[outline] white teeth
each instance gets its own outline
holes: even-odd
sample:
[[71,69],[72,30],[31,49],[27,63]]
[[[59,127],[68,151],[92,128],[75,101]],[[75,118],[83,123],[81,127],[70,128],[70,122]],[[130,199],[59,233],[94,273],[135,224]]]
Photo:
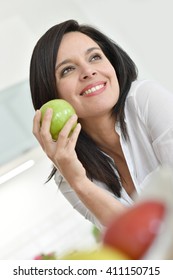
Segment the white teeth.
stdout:
[[99,89],[104,87],[104,84],[102,84],[100,85],[95,86],[97,87],[93,87],[88,90],[87,90],[81,95],[86,95],[96,91],[99,90]]

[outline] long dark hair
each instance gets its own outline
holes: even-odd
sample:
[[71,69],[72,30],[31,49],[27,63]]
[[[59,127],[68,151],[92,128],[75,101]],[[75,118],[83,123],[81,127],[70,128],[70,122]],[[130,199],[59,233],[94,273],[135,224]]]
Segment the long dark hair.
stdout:
[[[137,77],[137,69],[134,63],[124,50],[113,41],[97,29],[91,26],[83,24],[79,25],[77,21],[73,20],[68,20],[50,28],[38,41],[33,51],[30,66],[30,86],[32,99],[34,108],[38,109],[45,103],[50,100],[58,98],[58,94],[56,85],[55,70],[55,65],[58,51],[63,35],[68,32],[77,31],[82,33],[88,36],[96,42],[100,47],[105,55],[113,66],[115,70],[119,84],[120,90],[120,95],[118,101],[113,109],[112,113],[116,115],[116,119],[120,122],[121,129],[125,138],[127,137],[127,133],[124,118],[124,110],[125,100],[131,86],[131,84]],[[76,152],[80,161],[81,161],[86,170],[88,176],[91,180],[95,179],[104,183],[109,187],[116,196],[121,197],[121,186],[117,176],[116,175],[113,166],[112,160],[102,152],[90,136],[81,130],[76,146]],[[56,168],[54,167],[48,179],[49,181],[56,172]]]

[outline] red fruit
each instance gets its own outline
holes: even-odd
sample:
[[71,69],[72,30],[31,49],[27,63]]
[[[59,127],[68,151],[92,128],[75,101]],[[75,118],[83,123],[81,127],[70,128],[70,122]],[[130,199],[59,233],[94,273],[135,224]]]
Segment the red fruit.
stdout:
[[42,254],[38,255],[35,257],[34,256],[34,260],[56,260],[57,258],[56,259],[56,255],[53,251],[53,253],[46,254]]
[[114,220],[112,222],[108,227],[103,237],[103,242],[104,244],[121,251],[133,259],[141,259],[143,255],[152,243],[155,238],[159,232],[161,224],[163,220],[165,212],[165,208],[164,204],[158,201],[144,201],[132,207],[120,216]]

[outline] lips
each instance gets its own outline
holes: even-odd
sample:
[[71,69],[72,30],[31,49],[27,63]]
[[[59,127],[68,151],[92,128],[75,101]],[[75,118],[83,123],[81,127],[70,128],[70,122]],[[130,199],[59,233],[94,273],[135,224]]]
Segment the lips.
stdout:
[[79,94],[82,96],[88,95],[89,94],[94,93],[105,87],[106,83],[104,82],[100,82],[96,83],[94,85],[90,85],[83,89],[81,93]]

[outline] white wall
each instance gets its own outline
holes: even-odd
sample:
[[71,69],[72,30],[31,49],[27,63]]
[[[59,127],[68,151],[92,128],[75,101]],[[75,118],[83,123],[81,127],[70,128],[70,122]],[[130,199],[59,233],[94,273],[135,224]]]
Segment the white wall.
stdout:
[[51,26],[63,20],[74,18],[78,20],[82,23],[91,23],[107,33],[125,48],[136,62],[140,69],[142,75],[157,79],[164,84],[172,89],[173,85],[171,72],[172,62],[172,51],[173,47],[172,30],[173,19],[172,16],[172,0],[107,0],[89,0],[85,3],[80,0],[63,0],[65,1],[51,0],[47,1],[35,0],[25,1],[27,0],[1,0],[0,19],[0,36],[1,40],[0,49],[0,90],[21,80],[28,78],[29,61],[33,47],[39,37]]
[[[172,29],[173,24],[172,9],[172,0],[89,0],[85,1],[79,0],[44,0],[32,0],[28,1],[24,0],[0,0],[0,91],[10,86],[28,79],[30,57],[34,46],[39,37],[51,26],[63,20],[73,18],[78,20],[82,23],[89,23],[94,25],[110,36],[122,46],[131,56],[139,67],[141,77],[156,79],[167,87],[173,90],[172,67],[173,57],[172,52],[173,48]],[[50,170],[50,164],[43,155],[41,149],[35,153],[34,151],[25,155],[25,159],[33,159],[37,162],[33,168],[5,184],[0,186],[0,226],[1,230],[0,247],[0,258],[28,258],[43,249],[48,250],[54,247],[55,242],[47,245],[43,246],[41,239],[47,233],[41,234],[43,224],[48,223],[52,216],[52,226],[53,236],[61,229],[57,227],[59,212],[59,204],[66,208],[62,211],[67,211],[67,216],[72,215],[73,211],[60,196],[56,196],[56,187],[52,182],[48,188],[43,187],[43,182]],[[89,228],[87,224],[80,219],[78,215],[74,214],[74,222],[86,227],[86,233]],[[40,234],[37,238],[37,243],[34,239],[32,245],[30,239],[40,230]],[[24,160],[23,157],[12,163],[16,165]],[[27,247],[27,243],[30,240],[30,247]],[[8,169],[12,166],[9,161]],[[49,236],[46,240],[53,238]]]

